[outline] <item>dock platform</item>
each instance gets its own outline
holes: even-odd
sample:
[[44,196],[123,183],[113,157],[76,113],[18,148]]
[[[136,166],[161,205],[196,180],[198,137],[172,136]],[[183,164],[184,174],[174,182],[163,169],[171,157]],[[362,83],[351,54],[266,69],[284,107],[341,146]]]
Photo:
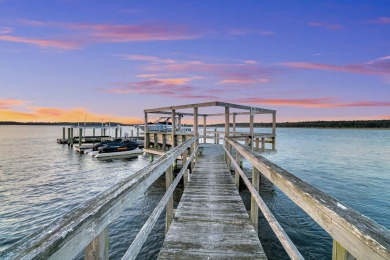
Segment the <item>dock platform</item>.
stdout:
[[223,146],[214,144],[203,144],[203,156],[199,157],[187,186],[184,192],[171,224],[158,259],[267,259],[257,235],[230,173],[224,161]]

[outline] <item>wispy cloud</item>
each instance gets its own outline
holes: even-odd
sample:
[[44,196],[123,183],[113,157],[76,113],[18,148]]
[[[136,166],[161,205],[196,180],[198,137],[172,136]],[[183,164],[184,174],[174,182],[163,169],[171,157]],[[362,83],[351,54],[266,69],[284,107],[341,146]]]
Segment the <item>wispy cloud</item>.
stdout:
[[271,31],[264,30],[248,29],[239,28],[229,29],[229,34],[236,36],[240,36],[251,35],[255,34],[263,36],[271,36],[276,34],[275,32]]
[[176,61],[172,59],[165,59],[158,57],[154,56],[140,55],[123,55],[123,59],[127,60],[144,61],[150,62],[165,63],[176,63]]
[[316,27],[325,28],[331,30],[339,30],[344,28],[343,26],[338,24],[334,24],[323,22],[308,22],[307,25],[311,27]]
[[390,24],[390,17],[379,17],[371,21],[373,23],[386,25],[384,24]]
[[199,74],[206,75],[217,78],[217,83],[221,84],[222,83],[265,83],[270,81],[270,77],[279,70],[272,68],[263,67],[259,64],[252,62],[228,63],[208,63],[200,61],[182,61],[171,64],[148,64],[145,68],[146,71],[169,73],[176,73]]
[[75,49],[79,48],[80,44],[80,43],[70,41],[62,40],[39,39],[29,38],[5,35],[0,35],[0,40],[4,41],[11,42],[25,43],[35,45],[41,47],[47,48],[49,47],[62,49],[66,49],[70,50],[71,49]]
[[26,102],[22,100],[12,99],[0,99],[0,109],[8,109],[12,107],[22,105],[26,103]]
[[[148,41],[159,41],[186,40],[200,38],[199,34],[192,32],[185,25],[162,23],[164,22],[149,24],[113,24],[73,23],[51,22],[22,19],[17,22],[21,25],[29,27],[45,27],[58,29],[55,35],[49,29],[48,36],[44,38],[38,37],[28,37],[17,35],[11,35],[11,30],[1,30],[3,35],[0,36],[0,40],[4,41],[25,43],[34,45],[45,48],[49,47],[63,49],[76,49],[86,44],[98,43],[121,42]],[[72,39],[67,41],[66,37]],[[58,34],[62,35],[59,38]]]
[[288,106],[293,106],[309,108],[331,108],[354,107],[390,107],[390,102],[386,101],[366,101],[344,102],[338,100],[338,99],[327,97],[322,98],[314,98],[292,99],[274,99],[252,98],[248,98],[236,99],[235,101],[240,103],[244,103],[262,105]]
[[214,99],[217,97],[214,95],[209,95],[207,89],[200,89],[187,84],[194,78],[172,78],[168,79],[157,79],[134,82],[118,83],[112,84],[119,87],[108,89],[102,90],[107,93],[128,94],[155,95],[174,97],[190,98],[205,99]]
[[303,62],[288,62],[280,63],[280,65],[291,68],[298,69],[322,70],[329,71],[334,71],[351,73],[369,75],[380,75],[388,77],[390,76],[390,60],[387,56],[369,62],[358,64],[336,65],[323,64],[319,63]]

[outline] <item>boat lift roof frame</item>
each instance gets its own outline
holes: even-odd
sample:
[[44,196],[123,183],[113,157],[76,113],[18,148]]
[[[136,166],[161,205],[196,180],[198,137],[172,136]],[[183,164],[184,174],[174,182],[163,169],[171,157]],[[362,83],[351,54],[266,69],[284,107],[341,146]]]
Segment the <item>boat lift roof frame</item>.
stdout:
[[[248,112],[234,112],[229,114],[233,114],[237,115],[244,114],[250,114],[252,110],[255,114],[276,114],[276,110],[272,110],[268,109],[253,107],[242,105],[237,104],[215,101],[213,102],[209,102],[192,104],[175,106],[157,108],[149,109],[145,109],[144,112],[145,113],[170,114],[171,113],[167,111],[169,111],[194,108],[205,107],[211,107],[215,106],[220,107],[236,108],[237,109],[248,110]],[[198,116],[220,116],[225,114],[223,113],[219,113],[215,114],[198,114]],[[178,114],[191,116],[195,114],[193,113],[185,113],[177,112]]]

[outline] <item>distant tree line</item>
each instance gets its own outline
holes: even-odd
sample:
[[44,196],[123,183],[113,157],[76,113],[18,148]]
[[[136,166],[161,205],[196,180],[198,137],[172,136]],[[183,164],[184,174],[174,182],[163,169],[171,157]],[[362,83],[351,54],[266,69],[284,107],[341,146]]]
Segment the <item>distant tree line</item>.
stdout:
[[[0,121],[0,125],[49,125],[58,126],[56,125],[63,126],[76,126],[79,124],[76,122],[24,122],[6,121]],[[103,124],[100,122],[87,122],[85,125],[86,126],[92,127],[93,126],[100,126]],[[125,126],[130,126],[134,124],[124,124],[115,122],[111,122],[110,125],[113,126],[118,126],[116,125]],[[80,126],[84,126],[84,123],[85,122],[79,122]],[[105,122],[104,125],[109,124]]]
[[[357,120],[353,121],[314,121],[292,122],[284,122],[276,123],[277,128],[278,127],[307,128],[390,128],[390,120]],[[74,122],[24,122],[4,121],[0,121],[0,125],[48,125],[71,126],[77,126],[78,123]],[[272,127],[272,123],[255,123],[254,126],[257,127]],[[88,122],[85,126],[101,126],[101,122]],[[110,122],[111,126],[121,125],[122,126],[131,126],[135,124],[123,124],[115,122]],[[236,127],[249,127],[249,123],[236,123]],[[223,123],[217,124],[209,125],[207,126],[214,127],[224,127]],[[84,123],[80,123],[80,126],[84,126]],[[232,123],[229,124],[232,126]],[[104,123],[105,125],[108,123]]]
[[[292,122],[286,122],[276,123],[277,128],[278,127],[304,128],[390,128],[390,120],[357,120],[353,121],[314,121]],[[272,123],[255,123],[254,126],[257,127],[272,127]],[[249,127],[249,123],[236,123],[236,127]],[[212,126],[219,127],[223,127],[224,125],[222,122],[221,124],[209,125]],[[232,124],[229,125],[232,126]]]

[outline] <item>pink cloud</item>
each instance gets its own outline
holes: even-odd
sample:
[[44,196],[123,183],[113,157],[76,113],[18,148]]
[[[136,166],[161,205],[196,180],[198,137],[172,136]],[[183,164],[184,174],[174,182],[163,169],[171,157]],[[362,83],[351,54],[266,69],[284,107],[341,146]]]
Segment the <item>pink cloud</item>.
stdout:
[[[139,25],[127,24],[91,24],[73,23],[51,22],[21,19],[18,24],[30,27],[44,27],[55,28],[68,37],[75,40],[70,41],[66,40],[58,39],[53,35],[45,39],[37,37],[32,38],[28,38],[21,36],[10,35],[11,30],[0,30],[4,35],[0,35],[0,40],[13,42],[17,42],[31,44],[41,47],[50,47],[62,49],[77,49],[82,45],[103,42],[121,42],[144,41],[158,41],[185,40],[199,38],[199,35],[190,31],[187,27],[183,25],[159,23]],[[127,57],[138,59],[147,58],[147,56],[142,57]]]
[[270,81],[270,76],[276,72],[276,69],[267,68],[253,62],[235,63],[207,63],[199,61],[185,61],[183,62],[177,62],[173,64],[150,64],[145,67],[145,70],[149,71],[167,73],[179,73],[196,74],[201,73],[220,78],[218,82],[219,84],[230,83],[264,83]]
[[0,109],[9,109],[11,107],[21,105],[26,103],[26,102],[22,100],[10,99],[0,99]]
[[311,22],[307,23],[308,26],[315,27],[320,27],[332,30],[339,30],[344,28],[344,27],[338,24],[333,24],[322,22]]
[[285,66],[290,68],[301,69],[322,70],[343,72],[359,74],[375,75],[390,76],[390,62],[385,59],[378,59],[376,60],[362,64],[335,65],[322,64],[318,63],[304,62],[290,62],[280,63],[280,65]]
[[4,35],[0,35],[0,40],[5,41],[11,42],[26,43],[35,45],[41,47],[45,47],[45,48],[49,47],[63,49],[75,49],[79,48],[79,43],[69,41],[59,40],[39,39],[27,38],[14,36]]
[[380,17],[374,20],[372,20],[372,23],[381,24],[390,24],[390,17]]
[[155,56],[139,55],[125,55],[124,58],[126,60],[147,61],[148,62],[169,63],[175,63],[176,61],[172,59],[163,59]]
[[[216,96],[207,94],[207,90],[203,91],[194,87],[185,84],[190,80],[184,79],[158,79],[154,80],[149,80],[136,82],[120,83],[113,84],[120,87],[102,90],[107,93],[128,94],[154,95],[158,95],[174,97],[189,98],[214,99],[216,98]],[[202,94],[198,94],[198,92],[202,92]]]
[[341,102],[336,99],[328,97],[323,98],[315,98],[293,99],[273,99],[251,98],[244,98],[235,100],[235,102],[252,104],[265,105],[288,106],[294,106],[310,108],[329,108],[352,107],[390,107],[390,102],[376,101],[367,101],[345,102]]

